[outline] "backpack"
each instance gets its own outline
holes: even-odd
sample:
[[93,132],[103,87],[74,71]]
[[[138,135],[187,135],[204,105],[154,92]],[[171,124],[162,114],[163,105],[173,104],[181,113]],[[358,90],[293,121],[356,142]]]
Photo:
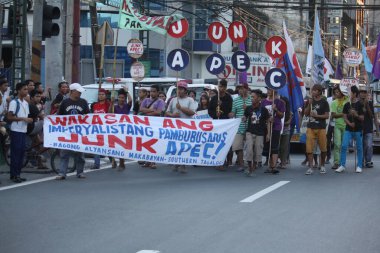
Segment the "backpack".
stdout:
[[[12,99],[11,103],[13,100],[16,101],[16,110],[14,114],[16,117],[17,115],[20,110],[20,102],[16,99]],[[5,115],[4,118],[4,122],[8,123],[7,124],[6,127],[9,128],[10,128],[10,126],[12,122],[8,120],[7,115]]]

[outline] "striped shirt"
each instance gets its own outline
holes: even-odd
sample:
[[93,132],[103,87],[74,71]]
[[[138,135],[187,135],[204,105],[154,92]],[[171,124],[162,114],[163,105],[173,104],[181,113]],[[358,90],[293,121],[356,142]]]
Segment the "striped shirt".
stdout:
[[[233,100],[232,110],[233,114],[234,112],[235,118],[242,118],[244,115],[245,109],[244,105],[249,106],[253,105],[252,104],[252,101],[250,96],[248,96],[245,98],[239,96]],[[247,122],[241,122],[239,126],[238,133],[241,134],[245,134],[247,127]]]

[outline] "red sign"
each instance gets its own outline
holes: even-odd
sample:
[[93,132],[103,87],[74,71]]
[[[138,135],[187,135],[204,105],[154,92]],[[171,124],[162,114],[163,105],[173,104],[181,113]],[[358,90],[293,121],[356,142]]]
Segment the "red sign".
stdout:
[[287,46],[285,41],[282,37],[278,36],[271,36],[267,41],[265,46],[267,54],[271,57],[274,58],[280,58],[284,56],[287,51]]
[[221,44],[222,43],[226,40],[227,36],[227,31],[223,24],[219,22],[212,22],[208,28],[208,36],[211,41],[217,44]]
[[228,29],[228,33],[231,40],[236,43],[240,43],[244,42],[247,37],[247,29],[243,23],[239,21],[235,21],[231,23]]
[[139,58],[143,55],[144,49],[143,45],[141,41],[137,39],[132,39],[128,41],[127,46],[127,51],[129,56],[135,59]]
[[170,24],[168,29],[167,32],[170,36],[176,38],[180,38],[184,37],[187,33],[189,29],[189,24],[187,20],[186,19],[182,19],[178,21]]

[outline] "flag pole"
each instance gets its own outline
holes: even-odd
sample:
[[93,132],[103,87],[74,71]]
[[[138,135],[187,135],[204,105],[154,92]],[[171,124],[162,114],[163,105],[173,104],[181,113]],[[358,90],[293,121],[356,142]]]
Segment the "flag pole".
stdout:
[[101,89],[102,81],[102,76],[104,61],[104,51],[107,28],[106,27],[104,22],[103,24],[104,28],[102,36],[101,47],[101,59],[100,63],[99,78],[99,89]]
[[[113,71],[112,88],[111,100],[112,102],[115,98],[115,93],[116,71],[116,63],[117,53],[118,43],[119,27],[117,28],[116,37],[116,41],[114,51],[113,67]],[[112,111],[110,112],[114,113],[114,106],[112,106]]]

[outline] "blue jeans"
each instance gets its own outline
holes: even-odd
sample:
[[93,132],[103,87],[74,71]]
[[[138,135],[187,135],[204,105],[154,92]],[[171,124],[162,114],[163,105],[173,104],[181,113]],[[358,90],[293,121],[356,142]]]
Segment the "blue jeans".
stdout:
[[365,133],[363,137],[363,146],[364,156],[365,160],[367,163],[372,161],[373,151],[373,133]]
[[77,171],[77,175],[78,175],[82,174],[84,169],[85,161],[83,153],[74,151],[66,150],[60,150],[60,176],[66,176],[69,160],[70,157],[74,157],[75,167]]
[[94,165],[98,167],[100,167],[100,156],[98,155],[94,155]]
[[355,139],[356,141],[357,155],[357,167],[361,167],[362,169],[363,159],[363,149],[362,136],[362,132],[351,132],[346,130],[344,133],[342,146],[341,148],[341,152],[340,165],[345,166],[346,164],[347,149],[351,140]]
[[24,158],[26,146],[26,133],[11,131],[10,132],[10,136],[11,140],[10,149],[11,154],[10,163],[10,177],[16,177],[20,176],[23,165]]

